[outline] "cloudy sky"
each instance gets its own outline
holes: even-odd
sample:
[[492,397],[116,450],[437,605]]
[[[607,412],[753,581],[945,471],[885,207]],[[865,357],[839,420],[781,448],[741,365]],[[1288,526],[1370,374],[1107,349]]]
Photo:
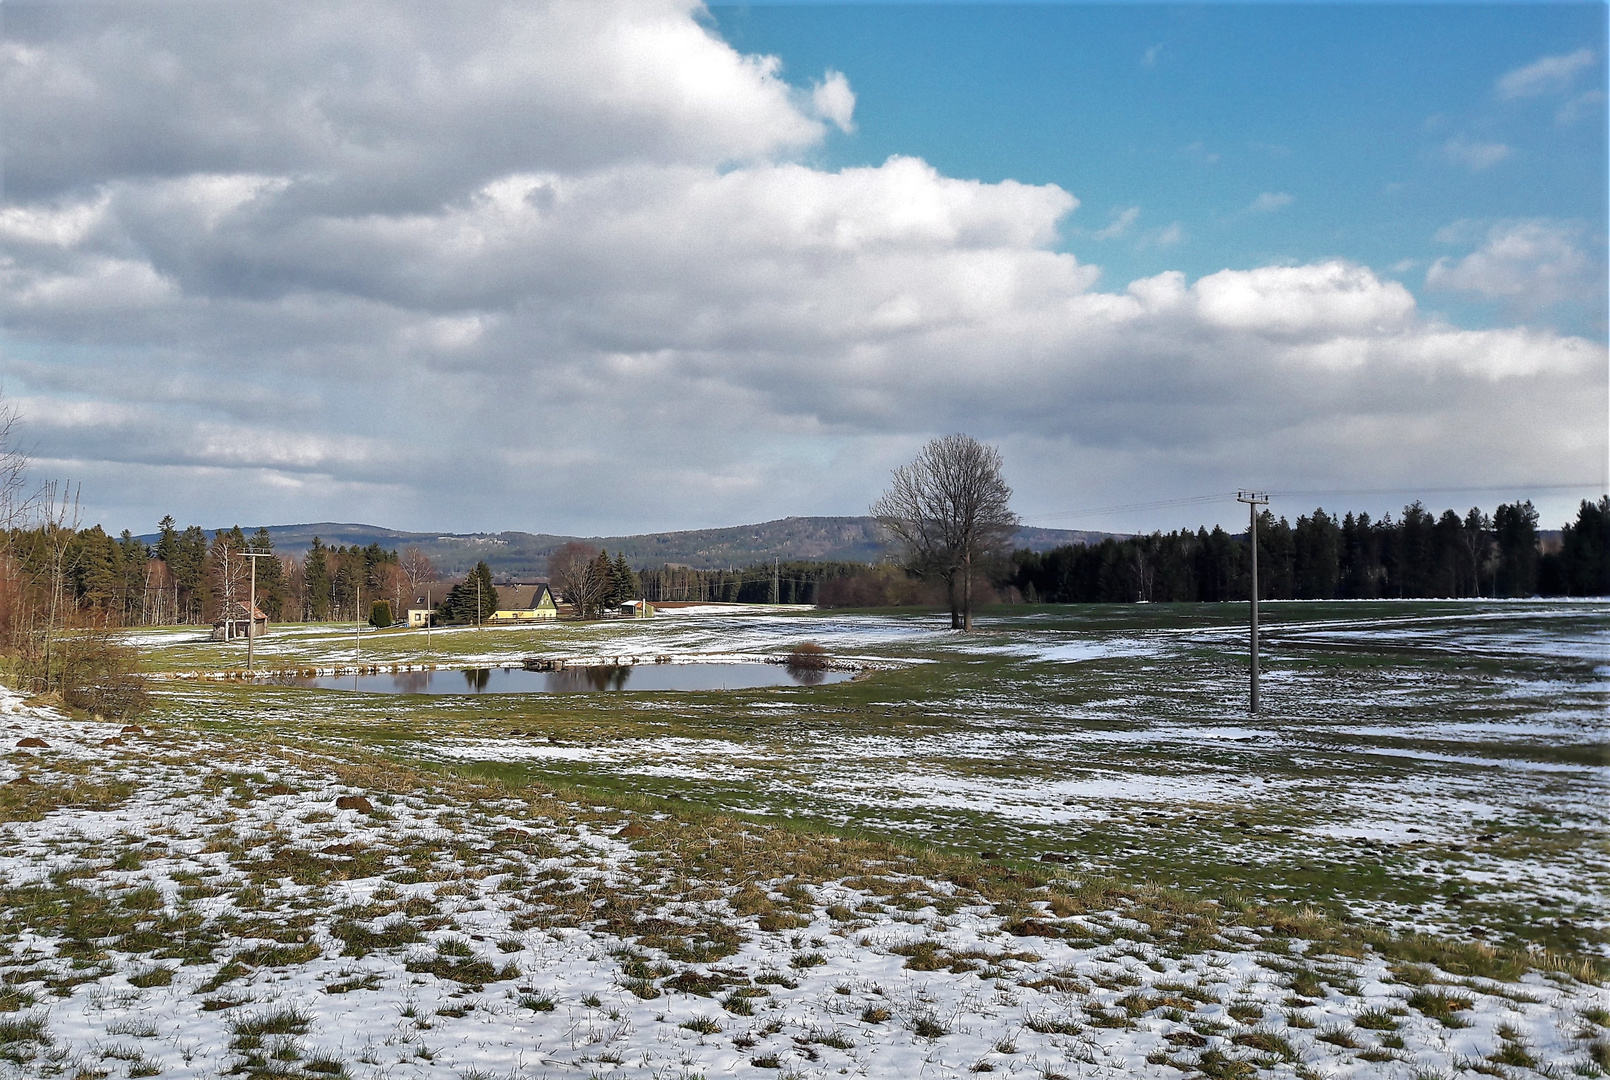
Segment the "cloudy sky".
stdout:
[[1020,513],[1033,525],[1126,530],[1240,520],[1234,503],[1112,510],[1258,485],[1282,492],[1276,510],[1399,507],[1417,494],[1438,508],[1532,496],[1552,526],[1607,477],[1605,6],[699,6],[679,0],[494,3],[11,3],[0,48],[6,119],[0,237],[1,377],[39,475],[82,481],[88,519],[148,532],[163,513],[205,525],[344,520],[415,529],[607,533],[734,524],[794,514],[863,513],[895,467],[930,437],[959,429],[1001,445]]

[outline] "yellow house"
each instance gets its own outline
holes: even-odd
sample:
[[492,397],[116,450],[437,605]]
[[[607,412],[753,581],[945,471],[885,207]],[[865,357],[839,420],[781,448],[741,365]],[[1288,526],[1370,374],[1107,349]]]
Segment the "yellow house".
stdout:
[[498,586],[497,608],[489,619],[488,623],[514,623],[557,619],[558,610],[551,591],[546,584]]

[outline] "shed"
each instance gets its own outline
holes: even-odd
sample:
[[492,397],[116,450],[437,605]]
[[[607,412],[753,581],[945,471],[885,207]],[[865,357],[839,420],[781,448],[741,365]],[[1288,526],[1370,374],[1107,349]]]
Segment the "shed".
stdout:
[[214,622],[211,640],[224,641],[260,636],[266,629],[268,621],[266,614],[255,606],[251,608],[249,618],[246,604],[237,601],[229,603]]

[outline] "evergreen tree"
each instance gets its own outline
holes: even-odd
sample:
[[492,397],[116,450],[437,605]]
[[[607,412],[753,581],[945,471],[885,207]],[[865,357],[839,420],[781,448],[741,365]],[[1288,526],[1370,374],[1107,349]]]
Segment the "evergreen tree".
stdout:
[[159,538],[156,550],[156,556],[171,565],[178,546],[178,534],[175,528],[175,519],[170,515],[164,515],[159,524]]
[[[284,565],[278,558],[255,559],[256,586],[258,606],[271,621],[281,621],[286,617],[289,599],[289,588]],[[272,540],[266,528],[260,526],[248,541],[248,549],[254,553],[273,554]]]
[[1293,533],[1294,573],[1294,596],[1300,599],[1332,599],[1338,594],[1342,534],[1335,521],[1320,508],[1311,516],[1300,516]]
[[364,565],[360,551],[336,548],[333,556],[336,564],[331,586],[333,610],[337,619],[341,619],[348,610],[352,611],[356,620],[359,594],[364,578]]
[[1514,597],[1535,595],[1538,571],[1537,525],[1538,515],[1530,500],[1523,502],[1500,505],[1494,516],[1494,530],[1498,557],[1497,578],[1498,595]]
[[303,561],[304,599],[307,619],[311,621],[328,621],[331,613],[331,585],[326,548],[316,535]]
[[126,625],[136,622],[142,617],[145,599],[144,594],[147,566],[151,553],[147,546],[133,536],[130,530],[125,529],[117,540],[121,555],[122,573],[121,590],[123,598],[122,620]]
[[616,605],[638,598],[641,592],[641,584],[638,576],[625,560],[624,552],[619,552],[611,567],[611,577]]
[[1480,596],[1484,595],[1482,584],[1484,577],[1491,581],[1488,565],[1491,559],[1492,537],[1492,521],[1479,507],[1472,507],[1466,515],[1463,524],[1462,541],[1464,552],[1469,561],[1471,589],[1469,595]]
[[1610,596],[1610,495],[1595,502],[1581,501],[1576,522],[1564,525],[1559,561],[1560,590],[1568,595],[1587,596]]
[[482,623],[497,610],[498,597],[489,566],[483,561],[479,561],[462,583],[456,584],[437,609],[440,616],[446,621],[464,625]]
[[174,560],[170,562],[170,569],[178,585],[182,621],[199,622],[209,605],[205,576],[209,544],[204,532],[199,526],[191,525],[180,534],[175,545]]

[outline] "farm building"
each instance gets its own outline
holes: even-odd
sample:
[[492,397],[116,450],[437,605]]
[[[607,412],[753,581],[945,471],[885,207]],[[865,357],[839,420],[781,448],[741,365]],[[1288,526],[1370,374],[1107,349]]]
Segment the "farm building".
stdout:
[[214,622],[211,640],[223,641],[260,636],[266,629],[268,620],[266,614],[256,607],[252,607],[249,619],[246,605],[236,601],[227,605]]
[[514,623],[556,619],[558,615],[557,605],[547,583],[520,585],[498,586],[497,608],[489,619],[488,623]]

